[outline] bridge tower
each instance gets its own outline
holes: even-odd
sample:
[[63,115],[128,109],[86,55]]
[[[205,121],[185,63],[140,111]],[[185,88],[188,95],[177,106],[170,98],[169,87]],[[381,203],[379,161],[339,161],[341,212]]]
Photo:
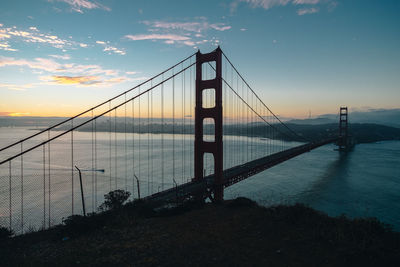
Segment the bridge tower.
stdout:
[[[204,157],[205,153],[209,153],[213,155],[214,161],[214,185],[213,192],[215,201],[223,201],[223,159],[222,120],[223,116],[222,109],[222,51],[219,47],[211,53],[202,54],[199,50],[196,55],[196,90],[195,119],[195,133],[194,156],[195,166],[194,181],[198,181],[204,178],[203,169],[204,171]],[[203,126],[205,118],[211,118],[214,122],[214,142],[203,141]],[[215,62],[215,66],[216,74],[214,79],[207,80],[203,80],[202,69],[202,64],[211,62]],[[215,104],[213,107],[205,108],[203,106],[203,90],[210,89],[215,90]]]
[[346,107],[340,107],[339,122],[339,139],[337,144],[339,148],[338,147],[339,151],[344,151],[348,150],[349,146],[348,124],[348,108]]

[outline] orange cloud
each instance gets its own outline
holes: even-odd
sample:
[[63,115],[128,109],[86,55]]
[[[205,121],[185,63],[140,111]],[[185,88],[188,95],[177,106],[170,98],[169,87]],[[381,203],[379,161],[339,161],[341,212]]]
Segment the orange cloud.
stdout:
[[13,113],[9,113],[8,116],[14,117],[27,116],[31,114],[29,113],[15,112]]
[[101,82],[98,76],[55,76],[51,76],[53,82],[57,83],[58,84],[64,84],[68,85],[72,84],[91,85],[96,84]]

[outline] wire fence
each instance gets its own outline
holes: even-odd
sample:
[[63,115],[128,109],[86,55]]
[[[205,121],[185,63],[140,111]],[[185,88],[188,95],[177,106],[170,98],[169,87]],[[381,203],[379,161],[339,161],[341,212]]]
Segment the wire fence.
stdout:
[[113,190],[122,189],[131,192],[131,199],[137,197],[137,184],[143,197],[173,186],[173,177],[180,176],[179,183],[187,182],[191,177],[191,168],[185,166],[192,160],[193,140],[188,136],[180,137],[186,129],[191,129],[193,114],[190,107],[194,107],[194,94],[182,94],[187,87],[194,91],[194,81],[188,78],[194,77],[194,65],[193,54],[165,71],[117,96],[84,112],[46,129],[40,130],[29,137],[0,149],[0,226],[12,229],[17,235],[33,230],[46,229],[62,222],[62,219],[71,215],[83,213],[79,175],[77,167],[82,170],[82,189],[87,212],[95,212],[104,200],[104,195]]
[[[137,198],[139,189],[141,198],[190,181],[193,177],[194,169],[194,121],[195,97],[195,59],[193,54],[152,78],[90,109],[51,127],[38,131],[29,137],[0,149],[0,226],[10,228],[17,234],[22,234],[28,231],[46,229],[61,223],[63,219],[74,214],[83,214],[83,200],[87,212],[96,212],[104,200],[104,195],[111,191],[119,189],[131,192],[131,200]],[[223,138],[224,170],[261,157],[282,151],[300,143],[284,141],[289,134],[294,141],[300,139],[266,106],[237,71],[230,61],[225,57],[222,74],[223,84]],[[213,141],[215,129],[213,120],[205,119],[203,123],[204,141]],[[215,90],[203,90],[203,104],[205,108],[212,108],[215,104]],[[215,79],[215,64],[202,64],[203,80]],[[214,158],[206,153],[204,161],[204,175],[214,174]],[[82,171],[82,191],[80,183],[78,168]]]

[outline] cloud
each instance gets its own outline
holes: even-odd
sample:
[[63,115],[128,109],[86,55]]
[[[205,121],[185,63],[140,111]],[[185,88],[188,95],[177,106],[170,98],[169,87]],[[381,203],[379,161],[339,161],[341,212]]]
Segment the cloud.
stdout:
[[76,84],[88,86],[100,83],[100,78],[97,76],[49,76],[41,77],[42,80],[52,82],[56,84],[67,85]]
[[173,44],[178,43],[190,46],[192,46],[195,44],[191,39],[190,37],[181,35],[171,34],[141,34],[137,35],[126,35],[125,38],[135,41],[144,40],[154,40],[152,41],[159,40],[164,40],[164,43],[169,44]]
[[70,56],[65,54],[66,55],[48,55],[51,57],[64,60],[69,60],[70,58]]
[[[159,20],[151,21],[146,20],[141,22],[149,27],[148,30],[149,34],[125,35],[125,38],[135,41],[144,40],[161,41],[166,44],[173,45],[171,44],[191,46],[195,48],[195,44],[201,44],[207,34],[208,31],[218,31],[220,32],[229,30],[233,27],[224,23],[211,23],[204,17],[198,17],[191,21],[163,21]],[[215,45],[220,41],[215,38],[212,42]]]
[[317,4],[321,2],[320,0],[293,0],[293,2],[292,0],[293,4],[298,5],[310,4],[313,5]]
[[208,22],[203,18],[198,22],[176,22],[154,21],[143,21],[142,23],[156,29],[180,30],[182,30],[190,32],[195,32],[200,33],[206,30],[213,29],[219,31],[223,31],[231,29],[231,26],[229,26],[224,23],[215,23],[211,24]]
[[101,75],[114,76],[118,75],[118,71],[115,70],[105,69],[98,65],[87,65],[71,63],[69,64],[64,64],[54,72],[58,72],[71,73],[75,74],[77,73],[81,74],[83,73],[89,75]]
[[239,0],[237,1],[235,1],[237,6],[237,3],[240,2],[244,2],[250,4],[251,7],[254,8],[261,7],[265,9],[269,9],[275,6],[280,6],[278,5],[284,6],[288,4],[291,0]]
[[298,15],[300,16],[308,14],[311,14],[316,13],[320,10],[317,8],[301,8],[303,9],[298,9],[297,12]]
[[131,81],[142,81],[150,79],[150,77],[142,76],[144,77],[140,77],[128,79]]
[[20,85],[5,83],[0,83],[0,88],[4,88],[8,90],[21,91],[25,91],[26,89],[34,87],[35,85],[32,83]]
[[[35,73],[37,70],[45,72],[51,75],[41,76],[39,79],[45,84],[60,85],[64,85],[68,84],[71,85],[92,86],[96,85],[105,86],[126,81],[132,81],[124,76],[118,76],[120,71],[109,69],[104,69],[98,65],[87,65],[72,63],[60,64],[52,59],[40,58],[36,58],[33,60],[21,59],[17,59],[9,57],[0,57],[0,67],[14,66],[27,67],[33,69]],[[6,87],[11,90],[14,90],[30,88],[29,86],[20,86],[5,84],[1,87]],[[38,74],[43,74],[39,72]]]
[[161,39],[177,41],[187,40],[191,39],[189,37],[171,34],[147,34],[149,35],[144,34],[141,34],[137,35],[126,35],[125,37],[132,40],[154,40],[158,39],[159,40]]
[[112,84],[116,83],[120,83],[126,81],[127,79],[126,77],[122,76],[123,77],[118,77],[112,78],[105,80],[105,83],[110,83]]
[[5,30],[1,29],[0,30],[0,39],[7,39],[11,37],[11,35],[7,34]]
[[[79,45],[78,43],[68,40],[63,39],[53,34],[48,34],[40,32],[36,27],[31,27],[27,30],[19,30],[16,26],[12,27],[4,27],[2,23],[0,26],[0,39],[6,39],[13,42],[17,41],[21,41],[25,43],[37,43],[46,44],[59,49],[64,49],[68,47],[75,47]],[[16,51],[14,50],[9,50],[12,49],[7,42],[8,46],[8,51]]]
[[37,69],[46,71],[51,72],[57,71],[58,69],[62,67],[62,65],[56,62],[51,59],[37,58],[35,60],[17,59],[12,58],[8,57],[1,57],[0,55],[0,67],[9,66],[26,66],[32,69]]
[[100,41],[96,41],[96,45],[97,44],[104,46],[104,47],[103,51],[108,53],[109,54],[113,53],[121,55],[125,55],[127,53],[124,50],[120,49],[119,49],[108,44],[109,42]]
[[125,35],[125,38],[136,41],[139,40],[164,40],[179,41],[183,41],[190,40],[190,37],[172,34],[139,34],[137,35]]
[[63,2],[69,5],[70,5],[71,10],[82,14],[83,12],[84,14],[83,9],[101,9],[106,11],[110,11],[112,10],[108,7],[97,2],[86,0],[49,0],[47,1],[52,2],[56,1],[59,2]]
[[[238,5],[243,2],[248,4],[253,8],[262,8],[266,10],[270,9],[277,6],[285,6],[289,4],[294,5],[312,5],[327,4],[332,5],[332,4],[336,6],[336,1],[332,0],[234,0],[231,4],[231,12],[237,9]],[[302,8],[296,12],[300,15],[309,14],[318,12],[319,9],[306,8]]]
[[128,75],[134,75],[138,73],[139,72],[131,71],[126,71],[128,72],[124,72]]
[[223,24],[211,24],[210,27],[211,28],[218,31],[225,31],[231,29],[231,26],[226,26]]
[[[126,52],[115,47],[111,46],[106,46],[103,51],[107,52],[107,51],[117,54],[122,55],[126,55]],[[110,52],[109,54],[111,54]]]
[[75,85],[79,87],[106,87],[115,84],[120,83],[131,80],[124,76],[108,78],[103,78],[99,76],[68,76],[53,75],[49,76],[41,76],[40,79],[44,84],[53,85]]
[[17,49],[11,48],[11,47],[7,41],[5,42],[0,42],[0,50],[11,51],[18,51]]
[[184,41],[183,43],[186,45],[190,46],[194,46],[195,44],[195,42],[191,41]]
[[28,112],[9,112],[11,113],[6,113],[8,114],[4,116],[8,116],[17,117],[23,116],[27,116],[31,114]]

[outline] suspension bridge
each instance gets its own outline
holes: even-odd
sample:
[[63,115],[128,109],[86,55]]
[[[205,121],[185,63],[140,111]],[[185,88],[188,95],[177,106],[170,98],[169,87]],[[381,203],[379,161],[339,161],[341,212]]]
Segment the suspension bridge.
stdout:
[[45,129],[37,130],[30,136],[0,149],[0,225],[20,234],[32,229],[45,229],[62,222],[62,218],[83,213],[82,202],[86,204],[86,210],[96,212],[106,193],[119,189],[131,192],[131,199],[143,198],[148,201],[159,201],[164,202],[188,198],[210,199],[217,202],[223,200],[223,189],[280,163],[329,143],[337,143],[339,150],[346,150],[348,146],[347,108],[341,108],[338,132],[323,140],[308,140],[293,130],[276,116],[250,86],[219,46],[215,51],[204,54],[198,51],[144,82],[110,99],[72,117]]

